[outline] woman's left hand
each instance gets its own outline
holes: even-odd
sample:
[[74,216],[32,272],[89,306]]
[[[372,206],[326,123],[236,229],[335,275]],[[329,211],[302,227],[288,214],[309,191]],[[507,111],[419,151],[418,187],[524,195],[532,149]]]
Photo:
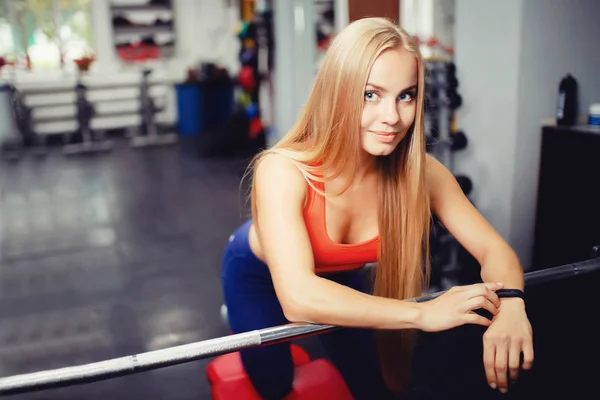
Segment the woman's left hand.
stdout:
[[493,318],[492,323],[483,336],[483,358],[486,376],[489,385],[494,389],[498,388],[502,392],[507,392],[510,383],[516,381],[521,365],[521,353],[523,353],[523,370],[532,369],[534,357],[533,350],[532,328],[526,313],[524,301],[519,298],[503,298],[501,302],[499,313]]

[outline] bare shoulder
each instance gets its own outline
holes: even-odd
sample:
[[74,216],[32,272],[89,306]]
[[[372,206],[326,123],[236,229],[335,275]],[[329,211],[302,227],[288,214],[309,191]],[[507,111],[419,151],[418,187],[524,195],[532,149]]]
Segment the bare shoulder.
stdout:
[[442,168],[447,168],[440,161],[431,154],[427,153],[426,156],[426,165],[428,172],[433,169],[434,170],[435,170],[441,167]]
[[445,174],[443,173],[449,172],[446,166],[438,160],[431,154],[426,154],[426,175],[428,180],[437,178],[441,174]]
[[451,183],[454,181],[453,176],[449,169],[441,162],[432,155],[427,153],[426,158],[426,176],[427,186],[429,191],[432,195],[441,190],[449,183]]
[[296,200],[303,201],[307,191],[307,183],[303,174],[290,158],[280,154],[274,153],[269,153],[263,157],[257,165],[254,174],[254,183],[259,196],[263,196],[268,194],[268,197],[274,200]]

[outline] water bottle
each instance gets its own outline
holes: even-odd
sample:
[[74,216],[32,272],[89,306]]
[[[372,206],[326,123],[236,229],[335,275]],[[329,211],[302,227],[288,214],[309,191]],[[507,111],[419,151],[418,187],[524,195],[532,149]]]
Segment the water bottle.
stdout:
[[556,119],[557,125],[566,126],[570,126],[575,123],[577,111],[577,82],[571,74],[567,74],[560,82],[559,86],[557,110],[556,111]]

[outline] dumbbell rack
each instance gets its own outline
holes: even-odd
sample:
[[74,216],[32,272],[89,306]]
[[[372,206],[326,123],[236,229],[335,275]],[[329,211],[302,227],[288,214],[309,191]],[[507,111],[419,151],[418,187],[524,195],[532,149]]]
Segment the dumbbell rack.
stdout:
[[462,105],[462,97],[457,93],[458,81],[454,75],[455,68],[452,62],[433,60],[426,62],[426,95],[425,130],[430,140],[430,152],[453,172],[454,168],[453,152],[466,147],[466,136],[461,132],[454,132],[451,122],[454,110]]
[[[432,60],[426,62],[426,98],[425,131],[428,136],[428,151],[451,171],[455,171],[454,158],[454,152],[466,147],[466,136],[461,132],[453,132],[451,125],[453,111],[460,106],[462,100],[456,91],[458,82],[454,74],[454,64],[443,60]],[[443,290],[458,284],[458,277],[461,267],[458,261],[458,253],[460,245],[438,220],[434,220],[432,227],[432,263],[435,271],[439,271],[440,276],[432,282],[436,290]]]

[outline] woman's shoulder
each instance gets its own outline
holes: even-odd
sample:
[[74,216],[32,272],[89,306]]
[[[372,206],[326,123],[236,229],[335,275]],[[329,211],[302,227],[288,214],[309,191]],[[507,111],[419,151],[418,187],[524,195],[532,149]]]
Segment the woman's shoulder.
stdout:
[[440,161],[432,155],[428,154],[426,160],[426,183],[430,196],[435,196],[440,194],[440,190],[443,194],[449,183],[455,182],[455,178],[452,172]]
[[441,162],[437,158],[430,154],[426,154],[426,177],[430,180],[439,179],[440,175],[447,174],[448,168]]
[[262,155],[255,168],[254,177],[254,182],[258,190],[277,191],[285,191],[292,195],[297,195],[304,198],[307,188],[307,182],[298,161],[286,153],[278,152],[268,152]]

